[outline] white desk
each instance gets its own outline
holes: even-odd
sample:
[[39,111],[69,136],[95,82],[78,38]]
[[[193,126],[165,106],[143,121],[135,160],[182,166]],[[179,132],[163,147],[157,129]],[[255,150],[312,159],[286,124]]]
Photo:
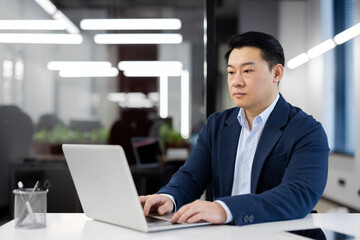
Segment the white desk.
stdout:
[[323,227],[341,232],[356,235],[360,240],[360,214],[311,214],[303,219],[288,221],[276,222],[238,227],[239,226],[217,225],[211,225],[186,229],[182,229],[153,233],[144,233],[96,221],[88,218],[83,214],[47,214],[47,227],[42,229],[28,230],[14,229],[14,219],[0,227],[0,239],[8,240],[13,239],[19,240],[23,239],[30,240],[34,239],[39,240],[45,239],[50,240],[64,239],[69,240],[110,239],[139,240],[147,239],[167,240],[202,239],[211,240],[234,239],[257,239],[255,240],[264,239],[268,240],[275,239],[294,239],[279,235],[279,232],[286,230],[291,230],[304,228]]

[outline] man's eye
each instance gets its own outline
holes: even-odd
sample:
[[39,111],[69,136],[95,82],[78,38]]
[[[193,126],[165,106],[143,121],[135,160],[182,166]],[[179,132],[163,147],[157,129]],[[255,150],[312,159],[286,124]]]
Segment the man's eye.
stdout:
[[253,71],[254,70],[249,69],[248,70],[244,70],[244,73],[249,73]]
[[230,71],[228,71],[229,76],[230,75],[234,74],[234,72]]

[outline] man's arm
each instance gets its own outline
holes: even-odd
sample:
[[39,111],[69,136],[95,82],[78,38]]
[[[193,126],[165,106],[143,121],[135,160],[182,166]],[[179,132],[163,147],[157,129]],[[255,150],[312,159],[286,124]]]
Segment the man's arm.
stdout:
[[[159,190],[158,194],[168,194],[174,197],[177,207],[180,208],[184,205],[190,203],[199,198],[203,193],[207,186],[212,180],[212,174],[211,151],[209,147],[210,143],[208,141],[209,137],[207,135],[207,123],[200,133],[196,144],[189,157],[184,164],[172,177],[169,183],[164,187]],[[211,117],[210,115],[208,122],[211,122]]]
[[[211,180],[211,176],[212,172],[211,167],[211,156],[208,138],[207,125],[205,125],[199,135],[196,146],[191,152],[190,156],[182,167],[172,177],[169,183],[158,192],[157,194],[139,197],[143,207],[144,214],[146,215],[152,211],[157,211],[161,214],[173,211],[174,207],[179,208],[180,212],[174,216],[180,216],[184,209],[181,210],[181,207],[199,198]],[[173,197],[174,201],[170,207],[166,202],[166,195],[169,195]],[[208,122],[211,122],[212,116],[210,116]],[[220,205],[216,203],[215,206]],[[167,207],[164,206],[165,202]]]

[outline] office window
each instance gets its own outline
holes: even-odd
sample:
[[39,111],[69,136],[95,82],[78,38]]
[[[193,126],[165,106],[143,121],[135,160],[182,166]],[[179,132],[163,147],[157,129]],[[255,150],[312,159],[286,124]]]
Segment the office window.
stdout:
[[[354,44],[353,39],[336,47],[335,52],[335,107],[334,143],[332,151],[336,152],[353,155],[355,150],[355,117],[354,78]],[[353,0],[346,1],[340,0],[333,0],[333,25],[334,35],[354,25],[355,13],[355,1]]]

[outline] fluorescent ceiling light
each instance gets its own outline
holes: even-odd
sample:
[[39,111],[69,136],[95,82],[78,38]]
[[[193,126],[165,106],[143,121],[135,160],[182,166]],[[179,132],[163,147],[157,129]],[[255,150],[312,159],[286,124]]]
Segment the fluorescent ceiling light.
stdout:
[[95,69],[82,69],[60,70],[59,72],[59,76],[65,78],[87,77],[114,77],[118,76],[118,69],[114,67],[110,68],[106,68],[100,69],[101,68]]
[[166,68],[172,70],[178,70],[183,68],[183,64],[179,61],[122,61],[118,63],[118,68],[121,70],[136,70],[140,68],[147,69],[147,70],[154,69],[161,70],[159,69]]
[[0,29],[3,30],[64,30],[65,28],[65,23],[61,21],[55,20],[0,20]]
[[166,76],[161,76],[160,78],[159,91],[160,95],[160,99],[159,114],[161,118],[167,118],[168,116],[168,77]]
[[359,35],[360,33],[360,23],[357,24],[351,27],[336,35],[333,39],[329,39],[314,47],[308,50],[307,53],[303,53],[292,59],[287,62],[288,66],[291,70],[301,65],[309,60],[309,58],[314,58],[330,50],[338,45],[342,44],[347,41]]
[[190,134],[190,91],[189,72],[186,70],[184,70],[181,76],[181,124],[180,131],[181,135],[184,139],[188,139]]
[[148,93],[148,98],[154,102],[159,102],[159,97],[160,97],[158,92],[152,92]]
[[339,45],[355,37],[360,34],[360,23],[357,24],[349,28],[338,34],[334,37],[334,41]]
[[179,19],[171,18],[166,18],[154,19],[148,18],[150,19],[87,19],[81,20],[80,25],[82,29],[87,30],[177,30],[181,28],[181,22]]
[[124,71],[124,75],[127,77],[163,77],[161,76],[174,77],[181,76],[181,70],[174,72],[168,71],[164,69],[165,70],[159,71],[140,71],[142,70],[134,71],[128,70]]
[[125,102],[122,102],[118,103],[120,107],[125,108],[153,108],[154,106],[154,104],[150,101],[152,100],[147,99],[143,99],[141,100],[133,100]]
[[181,76],[183,68],[183,64],[178,61],[122,61],[118,63],[118,68],[123,71],[125,76],[130,77],[151,77],[172,76]]
[[88,69],[95,69],[93,68],[100,69],[111,68],[112,66],[111,62],[105,61],[51,61],[47,64],[47,68],[50,70],[65,70]]
[[118,102],[125,101],[126,99],[126,93],[108,93],[107,95],[107,99],[112,102]]
[[120,92],[118,93],[110,93],[107,95],[107,99],[112,102],[116,102],[118,103],[120,107],[129,108],[151,108],[155,106],[155,102],[144,94],[145,93],[137,92],[132,92],[128,93]]
[[289,69],[293,69],[307,62],[308,60],[309,62],[309,58],[307,54],[305,53],[303,53],[291,59],[287,62],[287,65]]
[[100,44],[177,44],[181,43],[183,39],[181,34],[176,34],[172,33],[168,34],[163,34],[159,33],[161,34],[95,34],[94,39],[95,43]]
[[35,2],[37,2],[43,9],[44,10],[51,16],[57,11],[57,8],[56,7],[51,1],[47,0],[35,0]]
[[60,11],[57,11],[53,16],[54,19],[62,21],[66,24],[66,30],[71,34],[78,34],[80,32],[78,28]]
[[59,10],[56,7],[50,0],[35,0],[50,16],[57,20],[62,21],[65,25],[65,29],[68,33],[72,34],[76,34],[80,33],[79,29]]
[[310,49],[309,49],[307,53],[310,58],[314,58],[330,50],[336,46],[336,43],[331,39],[329,39],[325,41]]
[[0,43],[19,43],[40,44],[81,44],[83,40],[82,36],[78,34],[46,34],[14,33],[0,33]]

